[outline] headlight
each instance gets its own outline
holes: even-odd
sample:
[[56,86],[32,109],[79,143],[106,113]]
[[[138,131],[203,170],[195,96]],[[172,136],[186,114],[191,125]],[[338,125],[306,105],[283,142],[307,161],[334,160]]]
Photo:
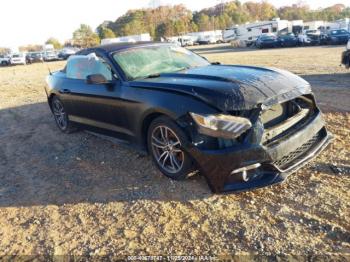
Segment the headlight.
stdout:
[[195,122],[198,126],[200,133],[210,136],[219,137],[227,139],[232,139],[237,137],[249,129],[252,125],[249,119],[246,118],[220,114],[216,115],[202,115],[194,113],[190,113]]

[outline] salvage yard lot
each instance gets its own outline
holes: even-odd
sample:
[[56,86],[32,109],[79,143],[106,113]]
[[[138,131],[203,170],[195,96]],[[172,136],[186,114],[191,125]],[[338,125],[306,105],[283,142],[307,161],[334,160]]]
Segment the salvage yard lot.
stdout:
[[[335,136],[333,143],[309,165],[289,177],[285,183],[254,191],[236,194],[218,195],[212,194],[201,176],[195,176],[185,182],[176,182],[163,177],[152,164],[149,158],[124,145],[83,132],[67,135],[60,132],[55,125],[47,104],[44,90],[47,67],[43,64],[0,68],[0,255],[42,255],[46,257],[63,254],[92,256],[99,255],[113,256],[142,254],[147,255],[225,255],[281,254],[310,256],[324,254],[339,254],[343,259],[350,258],[350,90],[350,72],[339,66],[340,57],[343,47],[313,47],[263,50],[245,49],[233,49],[226,45],[198,46],[190,48],[212,61],[219,61],[223,63],[271,66],[289,70],[310,81],[326,119],[328,128]],[[64,62],[48,63],[52,71],[64,67]]]

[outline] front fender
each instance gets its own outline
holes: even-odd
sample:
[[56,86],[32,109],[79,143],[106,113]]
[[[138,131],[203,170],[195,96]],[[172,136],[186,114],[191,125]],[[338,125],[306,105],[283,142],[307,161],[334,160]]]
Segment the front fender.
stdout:
[[[184,127],[185,123],[178,121],[191,112],[206,114],[214,114],[219,112],[218,110],[188,94],[179,93],[138,87],[129,87],[125,99],[131,98],[136,102],[131,104],[126,112],[127,116],[127,119],[132,119],[131,125],[138,139],[137,143],[142,146],[144,146],[144,138],[151,120],[160,115],[165,115],[177,122],[180,126]],[[145,126],[145,121],[146,123],[146,129]],[[137,112],[142,112],[141,114]]]

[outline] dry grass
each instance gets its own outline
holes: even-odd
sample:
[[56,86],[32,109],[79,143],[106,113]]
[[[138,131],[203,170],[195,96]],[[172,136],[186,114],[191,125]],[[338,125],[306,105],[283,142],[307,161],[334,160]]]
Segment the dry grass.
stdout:
[[[45,259],[55,255],[106,255],[113,256],[135,254],[165,255],[169,254],[224,255],[241,255],[245,258],[253,258],[254,254],[291,255],[296,260],[307,260],[308,256],[338,254],[340,259],[350,258],[350,170],[349,137],[350,133],[349,94],[350,73],[338,67],[341,48],[325,47],[237,52],[229,52],[223,47],[195,47],[211,60],[228,63],[266,65],[284,68],[307,77],[314,84],[317,97],[326,113],[329,128],[335,135],[335,142],[313,162],[288,178],[284,184],[245,193],[224,195],[213,195],[209,191],[203,178],[197,177],[184,182],[174,182],[162,176],[151,163],[149,159],[124,146],[114,144],[83,132],[68,135],[62,134],[57,130],[48,108],[44,91],[46,68],[42,64],[0,68],[0,255],[43,255]],[[49,63],[53,70],[63,67],[63,62]],[[342,170],[341,174],[334,173],[330,167],[331,163]]]

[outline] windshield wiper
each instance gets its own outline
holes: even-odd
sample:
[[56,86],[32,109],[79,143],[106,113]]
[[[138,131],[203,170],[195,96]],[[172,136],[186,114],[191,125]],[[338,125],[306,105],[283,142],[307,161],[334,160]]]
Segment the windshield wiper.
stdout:
[[179,72],[184,70],[188,70],[195,67],[187,66],[187,67],[183,67],[175,71],[175,72]]
[[[155,74],[151,74],[144,77],[144,79],[151,78],[156,78],[160,77],[160,73],[153,73]],[[190,68],[194,68],[196,67],[186,66],[188,67],[183,67],[175,71],[175,72],[179,72],[185,70],[192,69]]]
[[148,75],[144,78],[156,78],[160,77],[160,74],[159,73],[155,73],[153,74]]

